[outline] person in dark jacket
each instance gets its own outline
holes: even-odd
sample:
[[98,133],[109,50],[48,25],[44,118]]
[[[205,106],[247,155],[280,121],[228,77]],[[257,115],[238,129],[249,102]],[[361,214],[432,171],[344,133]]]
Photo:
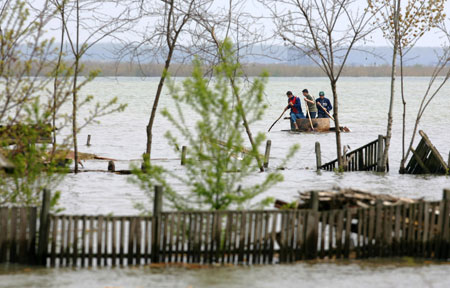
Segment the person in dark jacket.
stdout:
[[329,118],[329,117],[325,111],[324,112],[323,108],[327,110],[327,112],[331,111],[332,110],[332,106],[330,101],[328,100],[330,99],[325,98],[325,93],[322,91],[320,91],[319,93],[319,97],[320,98],[316,99],[316,103],[318,111],[318,118]]
[[305,118],[305,117],[302,111],[300,98],[297,97],[293,95],[291,91],[287,91],[286,96],[287,94],[288,100],[288,105],[285,109],[285,112],[287,109],[291,109],[290,115],[291,121],[294,125],[297,131],[299,128],[296,122],[296,119]]

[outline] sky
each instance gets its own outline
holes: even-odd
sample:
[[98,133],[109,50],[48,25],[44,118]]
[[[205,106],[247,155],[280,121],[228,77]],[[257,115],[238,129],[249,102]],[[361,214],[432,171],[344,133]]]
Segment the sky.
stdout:
[[[240,0],[241,4],[241,11],[244,11],[254,16],[269,16],[269,11],[257,0],[248,0],[244,1]],[[433,30],[426,34],[417,42],[416,46],[421,47],[435,47],[440,46],[443,40],[436,30]],[[102,5],[96,4],[96,13],[106,15],[116,15],[125,6],[121,5]],[[381,31],[377,31],[372,34],[366,45],[373,46],[390,46],[389,42],[383,38]],[[59,36],[59,22],[53,21],[48,29],[48,36],[58,38]],[[265,33],[270,34],[274,29],[275,26],[269,18],[261,20],[261,24],[264,28]],[[225,9],[229,4],[229,0],[215,0],[213,6],[219,9]],[[132,33],[123,33],[120,37],[130,40],[138,40],[138,37],[133,35]],[[450,22],[450,3],[445,3],[445,12],[448,16],[446,22]],[[355,0],[355,7],[359,8],[364,7],[366,0]],[[136,28],[143,30],[147,25],[151,25],[151,23],[141,22]],[[44,2],[44,0],[29,0],[34,6]],[[92,27],[94,22],[93,20],[88,20],[85,22],[87,26]],[[85,39],[90,35],[85,30],[80,37]],[[100,42],[111,42],[112,38],[105,38]],[[280,44],[284,44],[281,39],[271,43]],[[0,3],[4,3],[6,0],[0,0]],[[124,3],[124,1],[119,1],[119,3]],[[283,5],[278,3],[277,5]]]

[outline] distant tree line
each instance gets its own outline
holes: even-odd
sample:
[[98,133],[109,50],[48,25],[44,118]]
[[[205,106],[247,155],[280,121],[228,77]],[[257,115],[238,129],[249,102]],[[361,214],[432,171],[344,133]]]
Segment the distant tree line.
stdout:
[[[117,63],[113,61],[82,61],[86,72],[81,72],[81,75],[86,76],[90,70],[98,69],[101,71],[98,77],[160,77],[164,69],[164,64],[150,63],[144,64],[140,64],[125,62]],[[325,73],[319,68],[315,66],[306,66],[279,64],[242,63],[242,68],[246,75],[252,77],[259,76],[262,71],[267,71],[270,77],[326,77]],[[347,77],[390,77],[391,69],[391,65],[365,66],[344,66],[342,76]],[[434,66],[415,65],[413,66],[407,66],[402,69],[405,77],[427,77],[432,75],[435,68]],[[173,64],[169,69],[169,73],[181,77],[186,77],[190,76],[193,70],[193,65],[187,64]],[[439,76],[445,76],[445,71],[441,71]]]

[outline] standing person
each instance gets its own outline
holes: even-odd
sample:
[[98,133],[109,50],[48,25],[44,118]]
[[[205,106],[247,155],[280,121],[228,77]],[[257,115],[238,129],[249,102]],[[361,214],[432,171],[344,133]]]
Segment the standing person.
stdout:
[[306,102],[308,106],[309,112],[311,118],[316,118],[317,112],[318,111],[316,105],[315,99],[310,95],[307,89],[304,89],[302,92],[304,97],[305,97],[304,99]]
[[[316,100],[318,112],[318,118],[329,118],[328,114],[322,109],[326,109],[328,113],[331,109],[332,111],[332,106],[330,101],[329,99],[324,97],[325,95],[326,94],[322,91],[320,91],[319,94],[319,98],[317,99]],[[319,106],[321,105],[322,107]]]
[[287,94],[288,100],[288,105],[285,109],[285,112],[287,109],[291,109],[290,116],[291,121],[294,125],[296,130],[300,130],[296,122],[296,119],[305,118],[304,114],[303,114],[301,106],[301,102],[299,98],[293,95],[291,91],[287,91],[286,96]]

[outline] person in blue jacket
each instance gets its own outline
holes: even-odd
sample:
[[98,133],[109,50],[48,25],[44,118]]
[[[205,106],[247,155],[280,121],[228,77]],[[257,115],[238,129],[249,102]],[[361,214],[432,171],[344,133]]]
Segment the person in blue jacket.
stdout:
[[318,111],[318,118],[330,118],[324,110],[325,108],[328,112],[332,110],[332,106],[330,101],[328,100],[330,99],[325,98],[325,93],[322,91],[319,92],[319,97],[320,98],[316,99],[316,104]]
[[288,100],[288,105],[285,109],[285,112],[287,109],[291,109],[290,115],[291,121],[294,125],[296,130],[300,129],[299,128],[296,122],[296,119],[305,118],[305,117],[302,111],[300,98],[297,97],[293,95],[291,91],[287,91],[286,96],[287,94]]

